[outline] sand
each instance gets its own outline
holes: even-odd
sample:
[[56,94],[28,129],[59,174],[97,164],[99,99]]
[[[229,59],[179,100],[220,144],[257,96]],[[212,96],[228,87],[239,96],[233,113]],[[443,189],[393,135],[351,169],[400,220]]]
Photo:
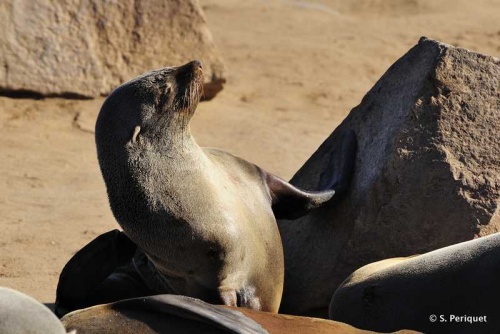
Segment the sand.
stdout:
[[[228,0],[200,0],[207,19],[227,66],[228,81],[224,90],[213,100],[201,104],[192,123],[192,132],[200,145],[218,147],[255,163],[267,170],[289,179],[363,96],[389,66],[415,44],[422,35],[485,54],[500,56],[500,0],[469,1],[465,0],[325,0],[321,1],[265,0],[236,1]],[[0,285],[17,289],[47,303],[53,302],[59,273],[64,265],[75,252],[100,233],[118,227],[110,211],[102,178],[97,164],[93,132],[94,121],[104,98],[92,100],[69,100],[54,98],[39,100],[0,97],[1,160],[0,171]]]

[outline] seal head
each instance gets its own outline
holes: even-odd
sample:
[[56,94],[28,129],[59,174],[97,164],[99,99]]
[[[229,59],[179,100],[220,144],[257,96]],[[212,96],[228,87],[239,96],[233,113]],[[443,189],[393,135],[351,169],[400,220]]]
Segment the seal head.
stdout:
[[[159,142],[170,138],[178,132],[184,133],[188,127],[189,122],[194,113],[203,92],[203,73],[201,61],[193,61],[181,67],[169,67],[147,73],[123,84],[112,92],[103,105],[96,124],[96,139],[98,150],[102,145],[123,146],[132,139],[137,139],[139,129],[143,134]],[[168,134],[161,132],[166,129],[170,130]],[[99,149],[98,155],[104,153]]]

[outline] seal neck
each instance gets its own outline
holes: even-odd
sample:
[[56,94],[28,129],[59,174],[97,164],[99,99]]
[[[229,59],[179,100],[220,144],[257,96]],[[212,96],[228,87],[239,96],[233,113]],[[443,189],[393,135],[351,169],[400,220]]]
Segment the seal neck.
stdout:
[[154,149],[160,152],[168,153],[168,155],[177,154],[185,154],[185,152],[199,149],[200,148],[191,134],[189,124],[189,120],[182,120],[176,119],[167,121],[161,118],[157,123],[147,128],[144,134],[148,141]]

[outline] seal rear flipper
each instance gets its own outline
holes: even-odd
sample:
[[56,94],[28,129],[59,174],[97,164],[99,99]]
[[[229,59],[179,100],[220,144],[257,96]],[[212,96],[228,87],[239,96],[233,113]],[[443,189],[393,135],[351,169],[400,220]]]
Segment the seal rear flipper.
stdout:
[[342,139],[340,151],[332,153],[327,169],[323,172],[320,178],[320,184],[326,184],[322,191],[305,191],[296,187],[276,176],[262,171],[271,195],[273,211],[277,219],[296,219],[306,214],[311,210],[319,207],[330,200],[335,194],[335,199],[346,191],[353,173],[357,143],[354,131],[350,130],[342,136]]
[[89,299],[95,289],[107,279],[117,268],[126,264],[131,260],[138,248],[124,233],[117,230],[113,230],[99,236],[92,241],[80,250],[70,259],[61,272],[56,292],[56,314],[61,315],[68,311],[88,306]]

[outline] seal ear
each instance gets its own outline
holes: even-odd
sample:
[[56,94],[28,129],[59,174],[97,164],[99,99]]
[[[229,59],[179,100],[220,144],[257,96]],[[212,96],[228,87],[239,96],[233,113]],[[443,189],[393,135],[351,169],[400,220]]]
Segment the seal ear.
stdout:
[[311,210],[319,207],[330,200],[335,195],[336,198],[347,190],[354,168],[354,163],[357,147],[357,143],[354,131],[349,130],[342,136],[339,150],[334,150],[330,153],[331,157],[327,167],[320,177],[320,183],[326,185],[322,191],[305,191],[298,188],[278,177],[274,175],[264,172],[264,179],[269,189],[272,201],[272,207],[274,214],[277,219],[296,219],[306,214]]
[[140,126],[136,126],[134,129],[134,132],[131,140],[133,144],[134,143],[137,141],[137,138],[139,134],[141,129]]

